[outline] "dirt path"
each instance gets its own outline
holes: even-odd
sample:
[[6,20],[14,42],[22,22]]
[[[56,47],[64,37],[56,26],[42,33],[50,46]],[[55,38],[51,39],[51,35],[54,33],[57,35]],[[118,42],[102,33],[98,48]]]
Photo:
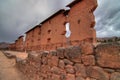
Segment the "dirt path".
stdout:
[[23,76],[15,67],[15,59],[8,59],[0,50],[0,80],[26,80]]

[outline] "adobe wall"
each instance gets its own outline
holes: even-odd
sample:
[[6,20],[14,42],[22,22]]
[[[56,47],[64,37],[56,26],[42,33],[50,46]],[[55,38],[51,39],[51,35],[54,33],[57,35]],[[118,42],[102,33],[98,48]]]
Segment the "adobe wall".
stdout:
[[33,35],[34,31],[32,30],[33,31],[28,32],[26,36],[25,43],[25,50],[29,50],[27,51],[32,50],[32,46],[34,37]]
[[[29,50],[35,51],[40,50],[54,50],[58,48],[59,47],[66,47],[70,45],[74,45],[72,46],[78,45],[82,42],[85,42],[96,43],[96,32],[94,28],[95,22],[95,18],[93,14],[93,11],[96,9],[97,5],[97,0],[82,0],[76,3],[72,6],[67,6],[70,7],[70,11],[65,16],[64,12],[66,11],[60,12],[56,15],[42,23],[40,29],[37,27],[34,29],[29,31],[31,32],[26,33],[26,40],[25,44],[27,52]],[[70,24],[71,35],[68,42],[66,37],[65,36],[66,29],[65,24],[67,22],[71,23]],[[40,31],[40,33],[38,36],[38,32]]]
[[107,44],[99,45],[96,47],[89,43],[82,43],[78,46],[73,46],[66,48],[58,48],[57,50],[51,51],[35,52],[31,52],[26,60],[23,60],[17,59],[17,68],[21,70],[25,76],[26,76],[32,80],[120,80],[120,44]]
[[[65,43],[66,39],[65,40],[65,35],[62,35],[63,31],[65,31],[65,26],[64,25],[65,21],[65,17],[64,14],[60,14],[58,15],[44,23],[41,28],[41,48],[42,50],[49,49],[49,50],[52,49],[56,49],[56,47],[62,47],[62,44]],[[48,48],[46,47],[49,46]]]
[[16,44],[15,43],[11,43],[9,46],[9,50],[16,50]]
[[96,32],[94,29],[95,22],[95,18],[93,14],[94,9],[97,7],[97,0],[84,0],[79,2],[75,5],[73,6],[72,6],[68,15],[68,22],[70,22],[70,29],[72,33],[70,37],[71,42],[72,41],[78,40],[82,41],[80,40],[84,40],[88,39],[91,43],[95,42],[96,35],[95,31]]
[[23,37],[22,37],[18,38],[19,39],[15,42],[16,46],[16,50],[21,51],[25,50],[24,49],[24,44]]

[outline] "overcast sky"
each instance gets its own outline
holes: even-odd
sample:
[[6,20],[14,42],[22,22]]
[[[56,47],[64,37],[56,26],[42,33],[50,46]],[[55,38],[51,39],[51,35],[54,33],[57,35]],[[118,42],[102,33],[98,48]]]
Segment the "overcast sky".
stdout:
[[[74,0],[0,0],[0,42],[4,42],[2,41],[8,42],[12,42],[18,38],[16,37],[18,37],[23,34],[28,30],[30,29],[44,20],[58,10],[65,7],[65,5],[66,5],[72,1]],[[96,17],[96,24],[95,28],[97,31],[97,37],[103,37],[116,36],[120,36],[120,4],[119,0],[98,0],[98,7],[94,13]]]

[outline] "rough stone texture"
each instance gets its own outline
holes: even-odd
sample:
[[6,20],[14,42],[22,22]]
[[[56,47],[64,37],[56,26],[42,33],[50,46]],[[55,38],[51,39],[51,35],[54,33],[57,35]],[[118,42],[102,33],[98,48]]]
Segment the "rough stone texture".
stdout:
[[120,73],[116,72],[114,73],[112,73],[110,79],[111,80],[120,80]]
[[71,60],[66,59],[62,60],[64,61],[65,65],[73,65],[73,62],[69,61]]
[[115,44],[117,45],[113,44],[115,45],[109,44],[105,44],[107,45],[99,45],[96,50],[96,53],[97,63],[102,67],[117,68],[115,69],[120,68],[120,45]]
[[102,68],[98,67],[94,66],[96,67],[88,67],[87,70],[87,75],[90,77],[100,80],[109,80],[108,74],[105,72],[104,71]]
[[112,73],[116,71],[113,69],[105,69],[103,70],[109,73]]
[[60,76],[55,74],[52,75],[52,80],[60,80]]
[[48,64],[52,66],[57,66],[58,64],[58,57],[56,56],[52,56],[51,59],[50,58]]
[[82,43],[80,44],[81,52],[84,54],[93,54],[94,52],[94,48],[93,44],[85,42],[86,43]]
[[[99,65],[98,62],[98,61],[103,59],[103,60],[108,60],[109,55],[116,56],[114,59],[109,58],[109,61],[113,60],[111,61],[114,63],[116,63],[117,62],[113,62],[118,60],[117,56],[120,57],[117,55],[120,51],[120,47],[116,44],[107,46],[106,45],[105,43],[102,48],[99,44],[94,50],[95,54],[83,54],[79,51],[83,50],[79,48],[81,47],[73,47],[65,48],[64,57],[64,58],[57,55],[53,55],[53,53],[51,52],[46,51],[44,52],[37,52],[39,53],[33,52],[29,53],[28,58],[24,60],[18,60],[16,65],[19,70],[27,77],[31,79],[29,80],[119,80],[120,78],[120,68],[115,66],[114,68],[109,65],[113,65],[111,64],[103,64],[105,65],[101,67],[100,63]],[[57,53],[57,50],[53,52]],[[110,50],[110,52],[108,54],[107,52]],[[116,65],[120,63],[119,61]],[[80,63],[79,60],[82,60]],[[113,47],[116,46],[118,47]],[[115,53],[114,51],[115,49]],[[110,48],[111,46],[111,49]],[[112,49],[112,52],[111,50]],[[43,54],[44,53],[46,54]],[[104,58],[103,57],[104,55]],[[105,67],[106,66],[108,67]]]
[[67,74],[66,79],[67,80],[75,80],[75,75],[71,74]]
[[56,56],[57,55],[57,51],[56,50],[52,50],[51,52],[50,50],[50,54],[53,56]]
[[96,79],[90,78],[86,78],[86,80],[98,80]]
[[66,57],[72,61],[75,62],[81,62],[81,51],[80,47],[77,46],[73,47],[73,46],[65,49],[65,57]]
[[64,61],[63,60],[59,60],[59,65],[58,66],[63,69],[64,69],[65,65]]
[[65,48],[58,48],[57,51],[57,56],[60,58],[64,58],[64,56]]
[[85,79],[79,76],[77,76],[75,80],[85,80]]
[[86,71],[86,69],[84,65],[82,64],[75,64],[74,69],[75,67],[76,76],[86,77],[87,76]]
[[70,65],[66,65],[65,68],[67,73],[74,74],[75,72],[74,67]]
[[82,61],[84,65],[95,65],[95,59],[93,55],[86,55],[88,56],[83,55],[82,57]]
[[58,75],[64,74],[67,73],[63,70],[57,67],[52,67],[51,70],[51,72]]

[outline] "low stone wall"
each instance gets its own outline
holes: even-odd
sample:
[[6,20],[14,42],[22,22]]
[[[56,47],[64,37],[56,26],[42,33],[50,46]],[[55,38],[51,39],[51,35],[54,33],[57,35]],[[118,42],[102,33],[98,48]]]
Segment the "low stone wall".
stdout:
[[96,47],[95,47],[91,44],[87,43],[83,43],[79,46],[77,46],[65,48],[60,48],[54,51],[32,52],[31,52],[26,60],[17,60],[17,64],[16,66],[31,80],[120,80],[120,45],[116,44],[109,44],[99,45]]

